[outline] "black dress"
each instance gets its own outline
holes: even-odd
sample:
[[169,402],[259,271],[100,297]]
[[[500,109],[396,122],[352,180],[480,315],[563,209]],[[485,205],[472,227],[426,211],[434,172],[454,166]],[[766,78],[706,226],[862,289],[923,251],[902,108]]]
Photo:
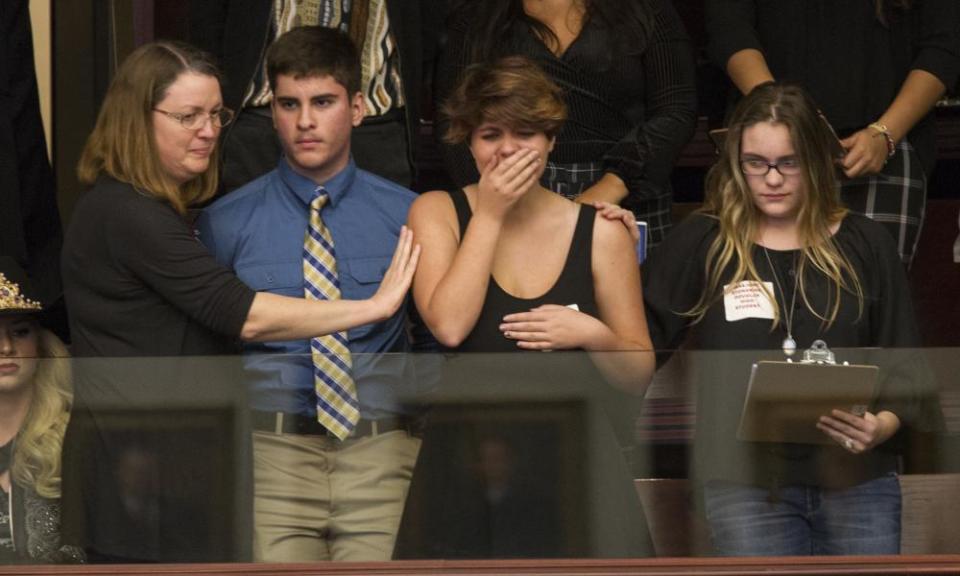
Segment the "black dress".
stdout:
[[[629,408],[634,398],[613,390],[584,352],[522,353],[498,328],[504,315],[547,304],[576,305],[581,312],[598,316],[591,267],[592,239],[595,209],[582,205],[565,264],[557,281],[544,295],[530,300],[509,295],[491,278],[481,314],[473,330],[444,365],[444,384],[435,396],[399,533],[396,558],[617,557],[648,556],[652,547],[644,519],[621,448],[630,442]],[[451,191],[463,238],[471,213],[464,192]]]

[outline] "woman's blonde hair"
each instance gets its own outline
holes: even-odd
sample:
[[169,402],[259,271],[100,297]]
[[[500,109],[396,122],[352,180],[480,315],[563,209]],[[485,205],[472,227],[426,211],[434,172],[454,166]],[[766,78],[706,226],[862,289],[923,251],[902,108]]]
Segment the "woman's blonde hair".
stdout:
[[449,119],[449,126],[443,138],[446,143],[455,144],[468,140],[475,129],[487,121],[499,122],[514,128],[522,127],[542,132],[551,138],[558,134],[568,116],[561,89],[533,62],[524,56],[508,56],[490,63],[478,63],[468,67],[461,81],[442,108],[442,113]]
[[182,42],[163,41],[144,45],[132,52],[119,67],[102,104],[95,127],[87,140],[78,164],[78,178],[84,184],[93,185],[102,172],[133,186],[140,191],[169,202],[182,215],[188,206],[207,200],[215,194],[218,182],[216,154],[212,157],[206,172],[179,187],[165,175],[154,141],[153,110],[164,98],[169,87],[184,73],[194,73],[219,78],[219,73],[211,57],[203,51]]
[[71,372],[69,354],[60,339],[50,331],[36,326],[39,336],[39,363],[34,375],[31,403],[23,425],[17,436],[12,467],[13,478],[19,484],[32,487],[41,496],[48,498],[60,497],[61,479],[61,453],[64,434],[69,418],[72,400]]
[[[859,278],[848,259],[834,241],[831,228],[842,220],[847,212],[840,199],[832,141],[834,136],[809,95],[800,87],[785,83],[771,82],[757,87],[739,103],[732,116],[721,157],[707,175],[705,201],[700,211],[718,220],[719,233],[710,246],[705,266],[706,286],[696,305],[685,313],[699,322],[713,303],[722,296],[724,283],[734,284],[745,280],[760,281],[752,256],[762,217],[740,167],[741,138],[745,129],[758,123],[769,122],[787,126],[802,171],[800,175],[804,192],[797,216],[801,254],[798,263],[799,292],[806,308],[829,327],[838,315],[841,295],[845,291],[855,295],[862,315],[863,293]],[[831,287],[824,310],[815,310],[807,292],[807,270],[811,268],[827,278]],[[771,330],[780,323],[780,311],[776,308]],[[731,267],[733,272],[728,280],[725,275]]]

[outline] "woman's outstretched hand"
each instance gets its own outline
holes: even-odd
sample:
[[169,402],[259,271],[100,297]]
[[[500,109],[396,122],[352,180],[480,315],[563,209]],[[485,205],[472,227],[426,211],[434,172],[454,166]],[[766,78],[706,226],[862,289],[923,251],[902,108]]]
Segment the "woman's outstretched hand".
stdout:
[[380,312],[381,319],[387,319],[395,313],[403,303],[411,285],[419,259],[421,247],[413,244],[413,232],[406,226],[402,226],[400,236],[392,260],[382,279],[377,291],[370,299],[377,307]]

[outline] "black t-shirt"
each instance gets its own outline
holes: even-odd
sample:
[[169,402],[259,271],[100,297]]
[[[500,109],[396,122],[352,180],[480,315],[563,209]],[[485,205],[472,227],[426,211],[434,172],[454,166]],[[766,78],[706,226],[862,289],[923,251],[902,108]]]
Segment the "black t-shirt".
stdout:
[[[895,469],[897,441],[890,441],[873,451],[855,457],[839,447],[739,442],[735,437],[752,363],[761,360],[785,360],[781,347],[786,333],[783,322],[772,331],[770,319],[750,318],[728,322],[723,295],[714,301],[701,321],[692,325],[692,318],[681,313],[694,307],[704,287],[706,254],[719,229],[718,220],[696,213],[680,223],[644,265],[644,301],[652,339],[657,351],[674,350],[682,344],[693,351],[686,366],[697,383],[697,428],[695,454],[698,476],[773,485],[795,482],[817,485],[850,485]],[[854,294],[843,292],[838,317],[829,328],[805,306],[799,294],[791,326],[800,351],[810,347],[814,340],[821,339],[838,354],[837,361],[881,366],[879,392],[870,410],[888,410],[898,415],[903,425],[935,430],[943,420],[932,398],[932,382],[921,354],[915,349],[920,343],[905,274],[889,235],[879,224],[858,215],[848,214],[833,238],[859,276],[864,296],[862,314]],[[813,308],[824,311],[827,281],[808,267],[804,279]],[[762,248],[755,247],[752,258],[762,281],[770,282],[782,311],[783,304]],[[772,261],[783,277],[799,255],[797,251],[768,251]],[[783,285],[788,303],[791,299],[793,285]]]
[[[240,414],[248,409],[237,357],[207,357],[232,351],[256,294],[211,257],[182,217],[168,204],[136,191],[133,187],[104,176],[78,203],[67,235],[62,266],[74,348],[74,407],[64,440],[62,505],[64,540],[99,555],[131,561],[228,561],[245,559],[247,519],[248,455]],[[125,479],[131,465],[148,471],[156,490]]]
[[131,186],[103,176],[81,200],[74,211],[63,252],[62,267],[75,356],[102,356],[106,357],[204,355],[232,351],[231,341],[238,336],[253,300],[254,292],[213,259],[184,220],[170,205],[137,191]]

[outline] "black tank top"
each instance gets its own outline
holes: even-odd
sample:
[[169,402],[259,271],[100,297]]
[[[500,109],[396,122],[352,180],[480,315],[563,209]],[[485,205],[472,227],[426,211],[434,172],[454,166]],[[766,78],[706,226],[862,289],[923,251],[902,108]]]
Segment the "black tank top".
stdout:
[[[499,329],[503,317],[507,314],[526,311],[545,304],[568,305],[576,304],[579,310],[594,317],[599,317],[594,291],[591,261],[595,208],[587,205],[581,205],[574,233],[563,268],[555,284],[541,296],[529,299],[514,297],[503,290],[492,275],[481,312],[475,327],[456,350],[470,352],[512,352],[521,351],[514,342],[504,337]],[[465,194],[460,188],[449,192],[456,210],[460,231],[460,239],[464,237],[472,212]]]

